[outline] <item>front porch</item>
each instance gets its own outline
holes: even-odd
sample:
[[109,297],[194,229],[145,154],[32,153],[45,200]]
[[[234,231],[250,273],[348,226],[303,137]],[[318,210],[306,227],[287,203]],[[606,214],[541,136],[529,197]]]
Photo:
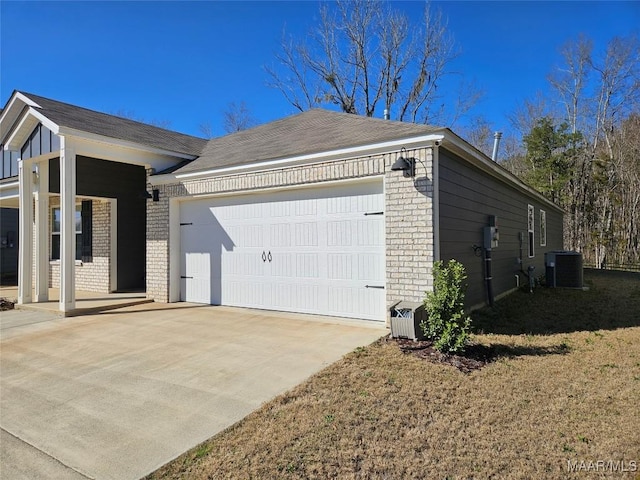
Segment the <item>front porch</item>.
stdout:
[[[148,192],[147,178],[153,171],[162,171],[198,157],[206,143],[204,139],[189,136],[30,94],[15,91],[0,113],[0,207],[18,209],[18,229],[11,235],[0,232],[0,243],[13,244],[18,258],[16,299],[18,304],[58,311],[67,316],[100,305],[87,305],[87,298],[100,302],[107,299],[128,298],[129,294],[113,296],[107,292],[141,292],[145,290],[147,261],[146,249],[147,225],[147,201],[158,201],[158,197]],[[102,293],[83,296],[86,291]],[[11,243],[9,237],[18,239]]]
[[67,311],[63,311],[59,309],[59,304],[60,292],[58,288],[48,288],[48,300],[36,303],[22,304],[17,304],[18,294],[18,286],[15,287],[0,287],[0,298],[5,298],[16,303],[15,308],[25,310],[39,311],[54,314],[63,317],[67,317],[93,314],[135,305],[153,302],[153,300],[147,298],[144,292],[113,293],[105,294],[93,292],[81,291],[75,291],[75,308]]

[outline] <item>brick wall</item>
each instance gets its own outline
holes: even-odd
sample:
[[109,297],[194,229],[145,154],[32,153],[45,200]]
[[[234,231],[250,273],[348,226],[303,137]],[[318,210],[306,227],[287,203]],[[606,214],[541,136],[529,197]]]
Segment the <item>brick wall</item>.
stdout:
[[155,187],[160,190],[159,202],[147,202],[147,270],[146,283],[147,297],[163,302],[169,301],[169,253],[171,248],[169,236],[169,199],[212,193],[242,192],[267,188],[311,184],[320,185],[324,182],[384,175],[386,200],[387,272],[387,298],[388,302],[400,300],[422,301],[425,291],[432,287],[431,270],[433,259],[433,206],[432,162],[431,149],[424,148],[406,152],[410,156],[418,158],[415,178],[406,178],[400,171],[391,171],[390,167],[397,157],[396,153],[320,163],[313,165],[281,168],[260,172],[229,175],[221,177],[189,180],[178,183],[153,187],[148,184],[148,191]]
[[387,267],[387,302],[403,300],[414,302],[422,302],[426,291],[432,289],[432,266],[434,258],[433,227],[433,173],[432,150],[428,148],[407,151],[407,156],[417,158],[415,177],[405,177],[402,172],[386,171],[385,180]]
[[[160,187],[159,201],[147,201],[146,248],[146,296],[157,301],[168,302],[169,297],[169,201],[168,188]],[[151,192],[155,187],[147,183],[147,191]],[[153,171],[147,169],[147,180]]]

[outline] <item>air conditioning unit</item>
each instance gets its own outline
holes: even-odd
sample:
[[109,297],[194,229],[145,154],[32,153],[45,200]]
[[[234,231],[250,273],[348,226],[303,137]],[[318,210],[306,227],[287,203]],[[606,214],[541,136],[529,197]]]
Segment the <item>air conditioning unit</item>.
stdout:
[[583,268],[582,253],[571,251],[553,251],[545,253],[546,281],[547,286],[552,287],[579,288],[583,288]]

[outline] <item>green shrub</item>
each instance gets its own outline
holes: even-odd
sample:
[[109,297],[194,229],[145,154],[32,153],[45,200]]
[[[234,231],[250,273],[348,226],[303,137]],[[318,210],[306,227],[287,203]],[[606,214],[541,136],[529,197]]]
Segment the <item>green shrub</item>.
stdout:
[[467,285],[463,283],[467,278],[464,266],[452,258],[446,265],[441,261],[435,262],[433,271],[434,279],[434,292],[427,292],[424,304],[428,317],[420,325],[426,337],[434,342],[434,347],[441,352],[450,353],[458,353],[464,351],[469,339],[469,334],[471,326],[471,320],[464,310],[464,298]]

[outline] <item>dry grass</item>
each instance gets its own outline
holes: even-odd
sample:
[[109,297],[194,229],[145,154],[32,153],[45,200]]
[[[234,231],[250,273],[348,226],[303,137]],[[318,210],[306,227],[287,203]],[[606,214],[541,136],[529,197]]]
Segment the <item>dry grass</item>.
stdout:
[[[484,332],[473,336],[476,343],[491,347],[496,357],[484,368],[466,375],[448,365],[431,363],[401,352],[394,341],[382,341],[357,350],[289,392],[272,401],[231,428],[181,456],[147,478],[221,479],[226,478],[363,478],[493,479],[640,478],[640,276],[592,273],[586,275],[591,291],[539,290],[533,295],[517,293],[497,303],[497,312],[481,312],[473,318]],[[600,461],[638,462],[638,472],[567,472],[567,461]]]

